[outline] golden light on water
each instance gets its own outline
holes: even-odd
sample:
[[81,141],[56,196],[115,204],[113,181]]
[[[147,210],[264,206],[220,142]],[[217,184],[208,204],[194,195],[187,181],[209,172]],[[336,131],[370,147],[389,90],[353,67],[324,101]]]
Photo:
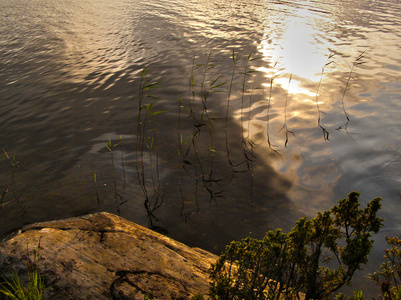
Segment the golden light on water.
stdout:
[[[328,46],[321,37],[323,34],[317,27],[317,23],[324,21],[306,9],[298,9],[294,14],[286,16],[286,20],[282,22],[284,28],[280,27],[280,34],[272,37],[267,35],[271,32],[271,28],[266,28],[265,39],[260,43],[259,50],[263,54],[263,58],[271,66],[278,65],[282,74],[290,74],[294,77],[317,82],[319,81],[322,68],[326,63],[329,54]],[[291,87],[291,93],[298,93],[297,83],[292,80]],[[298,91],[305,94],[306,91],[300,88]],[[283,89],[286,85],[287,84],[283,84]],[[263,72],[263,69],[258,70]],[[307,95],[312,91],[306,93]]]
[[[330,46],[325,38],[325,31],[329,25],[330,20],[317,13],[306,8],[293,7],[293,11],[289,13],[276,12],[277,15],[269,16],[266,20],[264,36],[258,47],[259,52],[262,56],[262,60],[266,63],[256,69],[266,77],[262,85],[264,89],[264,97],[257,106],[266,108],[262,111],[255,109],[256,105],[250,108],[253,115],[253,121],[269,120],[271,132],[267,133],[266,125],[262,134],[259,127],[250,127],[251,135],[258,136],[272,134],[280,145],[286,137],[281,129],[285,123],[292,127],[312,128],[317,126],[317,105],[324,105],[327,99],[323,97],[319,98],[319,83],[322,79],[322,72],[330,56]],[[327,66],[325,74],[334,71]],[[281,22],[275,22],[278,18]]]
[[[311,97],[315,97],[316,95],[316,90],[312,91],[304,87],[302,87],[302,83],[300,80],[294,79],[291,78],[291,82],[288,78],[281,77],[275,79],[274,83],[281,86],[281,87],[287,89],[289,94],[294,94],[292,95],[298,94],[302,95],[307,96],[309,97],[308,99],[303,99],[307,102],[310,102],[310,98]],[[264,86],[271,85],[265,83]]]
[[[266,77],[263,84],[264,96],[260,103],[255,103],[250,109],[253,115],[251,124],[248,128],[252,137],[263,145],[262,137],[270,136],[270,140],[275,146],[275,150],[284,147],[286,137],[284,128],[296,132],[297,138],[307,144],[313,144],[314,142],[297,130],[299,128],[313,128],[317,127],[318,112],[317,105],[323,105],[327,99],[323,97],[319,98],[318,84],[322,79],[322,70],[328,62],[330,55],[330,46],[324,36],[330,21],[317,13],[304,8],[293,8],[294,12],[283,15],[280,11],[279,16],[270,16],[265,27],[264,37],[260,43],[258,49],[265,63],[256,69]],[[269,163],[278,170],[292,175],[295,179],[299,165],[286,166],[287,170],[281,169],[284,167],[281,160],[273,160],[269,159]],[[325,69],[325,74],[333,71],[331,65]],[[291,133],[289,137],[291,144],[295,138]],[[269,125],[259,126],[268,119]],[[273,22],[276,18],[281,20],[277,23]]]

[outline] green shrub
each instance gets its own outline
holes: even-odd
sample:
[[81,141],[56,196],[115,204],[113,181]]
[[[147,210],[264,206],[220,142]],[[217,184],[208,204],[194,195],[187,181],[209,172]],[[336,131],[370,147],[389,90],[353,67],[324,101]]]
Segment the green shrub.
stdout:
[[370,201],[364,209],[360,209],[359,192],[351,192],[346,199],[340,200],[331,210],[321,213],[312,219],[303,218],[298,221],[290,233],[284,233],[280,230],[269,231],[263,240],[248,238],[239,241],[235,241],[228,245],[215,264],[211,265],[210,274],[211,281],[210,288],[211,294],[221,299],[261,299],[298,298],[302,292],[306,299],[325,299],[344,285],[350,283],[354,273],[366,263],[373,244],[370,238],[372,233],[377,233],[382,226],[383,220],[375,215],[381,206],[381,198],[376,198]]
[[385,262],[382,263],[379,268],[374,274],[370,274],[370,278],[380,286],[381,292],[381,299],[392,299],[401,300],[401,240],[397,237],[391,237],[393,238],[386,237],[387,242],[391,248],[383,250],[385,251],[384,259],[385,257]]

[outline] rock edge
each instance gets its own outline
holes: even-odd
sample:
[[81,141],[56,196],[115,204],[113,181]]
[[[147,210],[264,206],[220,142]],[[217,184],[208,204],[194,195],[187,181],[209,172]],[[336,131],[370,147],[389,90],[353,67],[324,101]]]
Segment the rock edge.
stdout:
[[26,273],[28,266],[35,267],[43,277],[47,286],[51,286],[42,299],[138,299],[143,300],[145,295],[155,299],[190,299],[193,294],[208,294],[208,271],[210,264],[216,262],[217,256],[198,248],[191,248],[170,238],[110,213],[102,212],[69,219],[36,223],[23,227],[19,233],[0,244],[0,270],[4,273],[15,272],[23,277]]

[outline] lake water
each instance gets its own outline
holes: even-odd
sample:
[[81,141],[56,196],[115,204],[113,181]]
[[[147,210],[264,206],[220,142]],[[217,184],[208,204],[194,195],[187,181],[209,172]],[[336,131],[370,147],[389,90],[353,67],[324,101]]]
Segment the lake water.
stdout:
[[[247,236],[262,237],[266,231],[278,227],[289,230],[300,216],[313,217],[317,211],[326,210],[353,190],[360,191],[363,205],[374,197],[383,197],[383,206],[380,215],[386,219],[382,232],[375,238],[376,244],[366,272],[372,272],[381,259],[385,236],[400,235],[401,89],[401,2],[397,0],[315,1],[188,0],[184,1],[80,0],[63,1],[45,0],[0,0],[0,146],[10,157],[15,154],[14,169],[3,152],[0,161],[2,204],[0,215],[0,234],[4,235],[26,223],[75,216],[98,211],[109,211],[146,226],[153,225],[179,241],[219,253],[229,241]],[[141,73],[146,66],[150,82],[162,81],[141,95]],[[145,106],[155,102],[148,112],[142,107],[138,129],[139,98]],[[360,275],[356,287],[363,288],[369,282]]]

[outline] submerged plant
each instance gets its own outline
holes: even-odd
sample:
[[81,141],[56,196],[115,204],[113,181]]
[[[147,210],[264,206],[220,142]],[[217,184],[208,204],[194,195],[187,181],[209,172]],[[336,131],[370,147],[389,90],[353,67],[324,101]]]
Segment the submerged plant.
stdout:
[[254,78],[252,86],[249,92],[249,106],[247,119],[247,136],[244,135],[244,122],[243,120],[245,95],[247,91],[246,84],[248,78],[255,72],[250,67],[250,63],[259,58],[253,58],[251,52],[247,57],[244,68],[243,77],[241,96],[240,124],[242,131],[242,140],[243,154],[247,169],[250,173],[250,190],[249,199],[253,205],[253,190],[254,168],[254,162],[256,161],[256,157],[254,151],[255,144],[251,138],[250,132],[251,118],[251,109],[252,105],[253,93],[255,89],[255,78]]
[[[185,197],[182,189],[183,175],[186,174],[194,183],[194,201],[198,211],[199,209],[198,194],[202,188],[208,193],[210,201],[216,201],[217,197],[222,197],[223,192],[217,187],[221,179],[215,177],[215,169],[214,160],[215,152],[214,121],[215,115],[209,107],[209,101],[213,95],[221,92],[221,88],[227,83],[222,81],[220,76],[211,77],[210,72],[215,67],[215,63],[212,59],[210,51],[205,63],[197,64],[193,57],[189,83],[187,107],[181,97],[179,101],[178,118],[178,130],[177,128],[178,137],[179,180],[178,184],[181,196],[181,214],[186,218],[192,213],[186,209],[185,205],[188,201]],[[192,131],[189,136],[184,136],[181,123],[184,110],[188,112],[188,116],[192,121]],[[198,85],[195,79],[196,75],[195,71],[199,72],[200,82]],[[201,155],[207,151],[207,161]]]
[[[109,152],[110,152],[111,158],[112,168],[112,172],[114,188],[114,192],[116,207],[118,213],[120,214],[120,205],[121,205],[127,202],[127,200],[123,202],[123,199],[121,195],[118,190],[117,180],[115,168],[114,155],[114,148],[122,143],[122,138],[120,135],[120,142],[115,144],[113,144],[110,137],[109,137],[108,142],[109,143],[105,145]],[[95,178],[95,185],[96,183],[96,176]],[[97,198],[99,202],[98,194]],[[96,191],[97,193],[97,188]]]
[[[25,211],[25,207],[21,207],[19,200],[22,195],[24,192],[23,190],[21,193],[17,193],[15,185],[15,178],[16,172],[19,166],[19,162],[16,159],[16,158],[15,154],[11,156],[8,153],[4,148],[3,151],[9,163],[10,169],[10,181],[6,186],[2,192],[0,196],[0,208],[4,207],[14,202],[16,202],[18,206],[22,211],[23,215]],[[11,193],[11,199],[6,199],[8,194]]]
[[278,61],[276,61],[273,66],[272,69],[272,73],[269,82],[269,94],[267,102],[266,123],[266,129],[267,143],[270,149],[275,153],[281,156],[272,143],[270,137],[270,113],[271,105],[273,94],[273,84],[274,80],[278,77],[280,71],[282,71],[281,69],[277,69]]
[[238,53],[236,56],[234,49],[233,49],[231,57],[232,63],[233,63],[231,75],[229,83],[229,88],[227,94],[226,110],[225,117],[225,122],[224,126],[226,141],[226,153],[230,167],[231,167],[232,175],[232,176],[231,180],[236,172],[242,172],[237,170],[235,169],[245,163],[245,161],[242,161],[238,163],[234,163],[231,157],[229,145],[228,134],[228,121],[229,111],[231,99],[231,95],[233,90],[234,82],[234,78],[236,74],[238,63],[241,57]]
[[334,56],[334,53],[331,53],[328,58],[326,63],[322,68],[321,74],[317,89],[316,94],[316,100],[315,98],[318,116],[318,127],[322,130],[323,134],[324,140],[329,141],[329,133],[326,128],[324,128],[321,124],[321,114],[323,113],[325,113],[320,110],[319,102],[318,97],[319,99],[319,93],[321,86],[325,69],[328,66],[333,63],[332,57]]
[[[163,204],[164,195],[159,183],[159,161],[158,148],[156,142],[156,129],[159,125],[153,120],[154,116],[164,113],[164,111],[155,110],[155,105],[158,99],[150,93],[151,90],[157,88],[161,81],[154,81],[149,75],[149,69],[144,68],[141,74],[138,101],[138,109],[136,143],[136,149],[135,154],[137,175],[139,184],[145,197],[144,204],[151,226],[155,228],[153,221],[157,219],[153,213]],[[149,154],[150,174],[145,170],[145,157],[147,153]],[[152,191],[148,190],[148,182],[150,179],[152,186]]]
[[284,129],[285,131],[285,145],[284,145],[286,148],[289,140],[289,134],[293,134],[291,135],[295,136],[295,133],[292,131],[288,129],[287,122],[287,112],[288,100],[289,90],[292,78],[292,73],[289,78],[288,85],[286,93],[284,111],[284,123],[283,127],[279,130],[279,132]]
[[94,179],[95,189],[96,197],[98,205],[99,206],[100,204],[100,198],[98,193],[97,182],[97,176],[95,171],[94,173]]
[[337,130],[339,130],[343,129],[348,135],[348,126],[350,121],[350,117],[346,109],[345,104],[345,95],[350,85],[350,82],[353,77],[354,69],[358,66],[364,63],[364,61],[362,60],[364,56],[364,52],[361,52],[356,58],[350,67],[350,64],[349,66],[349,73],[346,84],[344,88],[341,100],[342,109],[347,121],[346,122],[346,123],[338,127]]

